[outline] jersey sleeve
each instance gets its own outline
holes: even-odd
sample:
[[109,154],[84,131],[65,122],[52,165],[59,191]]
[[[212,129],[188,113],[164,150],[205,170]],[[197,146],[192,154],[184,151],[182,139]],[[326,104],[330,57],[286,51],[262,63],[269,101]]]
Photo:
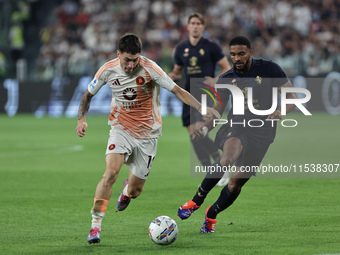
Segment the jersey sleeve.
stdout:
[[101,72],[101,69],[99,69],[95,75],[94,79],[90,82],[88,86],[88,90],[92,95],[96,95],[98,91],[99,91],[101,87],[107,83],[105,78],[107,73],[106,72],[106,71]]
[[211,42],[211,47],[212,59],[214,63],[216,63],[220,60],[225,56],[220,46],[215,42]]
[[279,65],[274,62],[270,62],[270,73],[273,80],[272,85],[274,87],[280,87],[289,81],[288,77],[287,76],[283,70]]
[[176,84],[164,71],[163,74],[160,78],[157,83],[161,86],[168,90],[169,91],[171,91],[175,86]]
[[151,75],[152,80],[164,88],[170,91],[174,88],[176,84],[156,63],[152,61],[152,65],[144,68],[147,68]]

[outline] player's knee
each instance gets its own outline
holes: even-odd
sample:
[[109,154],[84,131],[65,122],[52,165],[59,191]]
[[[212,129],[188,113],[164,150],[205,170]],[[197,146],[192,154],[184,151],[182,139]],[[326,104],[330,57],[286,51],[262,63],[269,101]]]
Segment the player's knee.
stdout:
[[128,190],[128,195],[129,193],[130,198],[136,198],[142,193],[143,189],[144,188],[137,187],[135,188],[134,188],[130,190]]
[[111,169],[106,169],[105,174],[104,172],[103,178],[104,180],[107,185],[111,185],[112,186],[116,180],[118,176],[119,170]]
[[234,160],[229,157],[227,157],[223,155],[222,156],[220,160],[221,167],[222,166],[232,166],[234,164]]
[[242,185],[241,185],[237,182],[236,182],[231,179],[228,184],[228,189],[231,194],[237,193],[240,192],[240,191],[242,187]]

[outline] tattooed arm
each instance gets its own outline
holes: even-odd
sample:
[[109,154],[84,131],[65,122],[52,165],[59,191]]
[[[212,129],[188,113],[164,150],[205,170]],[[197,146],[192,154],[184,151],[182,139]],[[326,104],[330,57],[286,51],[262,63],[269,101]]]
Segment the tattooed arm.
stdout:
[[89,91],[86,91],[82,97],[81,101],[80,102],[78,114],[78,123],[76,129],[76,133],[79,135],[77,136],[83,137],[88,126],[86,122],[86,115],[89,109],[91,100],[93,96]]

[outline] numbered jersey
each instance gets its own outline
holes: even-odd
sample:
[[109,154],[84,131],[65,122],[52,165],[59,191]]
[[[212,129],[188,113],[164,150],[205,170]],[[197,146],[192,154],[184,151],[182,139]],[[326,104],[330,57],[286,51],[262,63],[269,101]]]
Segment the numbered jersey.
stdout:
[[159,95],[161,86],[170,91],[174,88],[175,84],[159,66],[153,61],[140,55],[138,67],[130,74],[125,73],[122,69],[118,58],[112,60],[106,63],[99,69],[91,83],[88,86],[88,90],[91,94],[95,95],[101,87],[107,84],[111,88],[112,92],[111,112],[108,123],[110,125],[121,125],[123,129],[130,133],[133,137],[140,138],[155,138],[161,136],[161,132],[162,124],[160,112],[160,102]]

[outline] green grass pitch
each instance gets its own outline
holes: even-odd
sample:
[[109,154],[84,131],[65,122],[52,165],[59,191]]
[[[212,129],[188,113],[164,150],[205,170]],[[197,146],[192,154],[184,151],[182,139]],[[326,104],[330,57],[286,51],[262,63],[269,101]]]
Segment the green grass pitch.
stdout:
[[[269,254],[340,254],[340,178],[253,178],[244,187],[239,197],[232,206],[218,216],[215,234],[203,234],[199,232],[203,222],[205,208],[213,203],[219,195],[221,187],[215,187],[208,196],[202,207],[186,221],[181,221],[177,216],[177,208],[193,196],[201,179],[190,178],[190,144],[187,132],[181,125],[180,119],[173,117],[163,117],[163,137],[159,139],[158,152],[142,194],[138,199],[133,200],[124,212],[116,212],[116,201],[129,170],[124,166],[113,189],[113,194],[103,224],[101,236],[101,244],[90,246],[86,241],[91,222],[90,210],[92,206],[95,188],[105,169],[104,154],[108,136],[107,116],[89,116],[87,120],[89,125],[85,138],[78,138],[75,132],[76,120],[64,118],[46,118],[37,119],[30,115],[19,115],[12,118],[0,114],[0,227],[0,254]],[[273,165],[286,164],[326,163],[331,164],[340,163],[340,117],[316,112],[310,117],[295,113],[288,116],[299,121],[297,128],[287,128],[279,127],[276,140],[267,153],[264,163]],[[179,228],[179,238],[170,246],[157,246],[148,237],[148,226],[155,216],[167,215],[175,219]]]

